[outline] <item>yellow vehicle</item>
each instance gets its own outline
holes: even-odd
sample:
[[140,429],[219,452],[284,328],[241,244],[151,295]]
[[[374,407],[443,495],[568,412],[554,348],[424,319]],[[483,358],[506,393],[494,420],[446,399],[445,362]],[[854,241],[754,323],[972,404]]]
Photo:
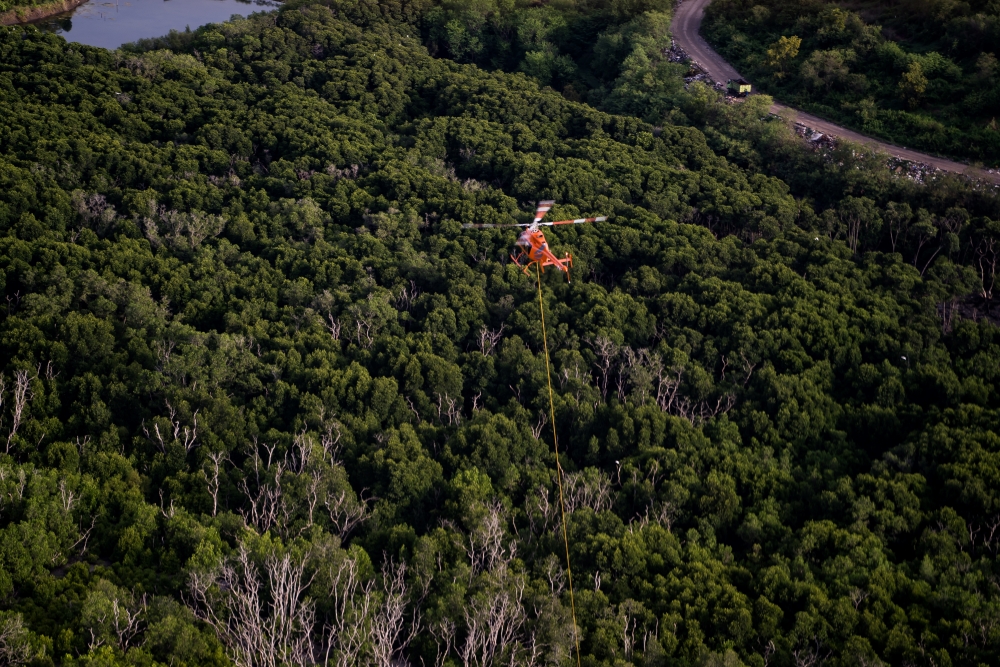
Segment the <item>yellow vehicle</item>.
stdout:
[[751,84],[743,79],[731,79],[727,81],[727,90],[729,94],[742,97],[751,93]]

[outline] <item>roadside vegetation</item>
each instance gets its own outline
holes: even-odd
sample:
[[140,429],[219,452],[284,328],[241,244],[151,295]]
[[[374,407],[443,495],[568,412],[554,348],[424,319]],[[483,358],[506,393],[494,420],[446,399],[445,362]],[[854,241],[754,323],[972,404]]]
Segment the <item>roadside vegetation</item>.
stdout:
[[[479,24],[451,5],[291,2],[279,11],[109,51],[69,43],[28,26],[0,30],[0,664],[50,666],[575,665],[536,286],[509,262],[510,230],[462,230],[462,223],[529,222],[536,199],[555,199],[557,216],[609,215],[610,223],[553,231],[552,247],[574,254],[573,282],[552,271],[543,278],[583,665],[990,665],[1000,660],[1000,385],[1000,341],[993,292],[1000,247],[1000,203],[993,189],[952,176],[931,177],[925,186],[891,173],[882,157],[849,145],[813,152],[767,114],[766,96],[731,105],[700,83],[688,87],[660,49],[669,15],[655,7],[609,5],[592,56],[549,39],[530,48],[501,18],[583,17],[585,5],[527,8],[481,7]],[[500,45],[459,54],[455,45],[505,37],[509,60],[486,62]],[[574,68],[531,70],[527,62],[558,62],[565,54]]]
[[847,3],[824,0],[716,0],[707,8],[703,31],[709,42],[761,90],[786,103],[900,145],[996,166],[1000,163],[1000,69],[997,64],[1000,46],[1000,4],[976,0],[969,2],[929,2]]

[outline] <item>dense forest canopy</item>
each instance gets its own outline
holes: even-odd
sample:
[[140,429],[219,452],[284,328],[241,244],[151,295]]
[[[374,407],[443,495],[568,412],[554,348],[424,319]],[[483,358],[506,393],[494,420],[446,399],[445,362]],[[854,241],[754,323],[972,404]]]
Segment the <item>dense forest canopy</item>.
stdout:
[[573,642],[535,283],[509,262],[510,230],[462,230],[462,223],[528,222],[536,199],[556,199],[555,216],[609,215],[611,223],[554,231],[549,242],[574,255],[573,282],[552,271],[542,276],[583,665],[981,665],[1000,657],[999,331],[991,322],[1000,210],[994,190],[951,176],[920,185],[889,172],[883,158],[849,145],[812,153],[766,113],[766,97],[731,107],[702,85],[685,86],[654,45],[668,13],[641,3],[507,8],[520,21],[603,12],[602,38],[621,47],[603,75],[585,52],[549,50],[554,62],[566,54],[581,79],[534,78],[520,33],[496,22],[481,38],[506,39],[510,61],[480,62],[491,50],[462,55],[437,40],[461,6],[350,2],[306,3],[113,52],[71,44],[30,27],[0,28],[0,480],[0,659],[12,665],[572,665]]
[[753,0],[719,0],[708,6],[704,28],[708,41],[765,91],[797,106],[899,144],[994,165],[1000,164],[1000,70],[997,65],[1000,54],[1000,6],[997,2],[940,0],[894,0],[890,2],[839,2],[832,0]]

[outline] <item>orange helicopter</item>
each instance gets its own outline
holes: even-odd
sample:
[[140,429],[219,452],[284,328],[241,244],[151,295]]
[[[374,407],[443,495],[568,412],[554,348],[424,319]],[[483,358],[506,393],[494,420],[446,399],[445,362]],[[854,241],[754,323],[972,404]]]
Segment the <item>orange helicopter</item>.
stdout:
[[464,228],[526,227],[515,242],[518,253],[509,255],[515,264],[528,276],[531,264],[536,264],[543,273],[546,266],[554,266],[566,273],[569,282],[569,269],[572,265],[572,256],[567,252],[561,260],[550,249],[540,227],[570,224],[579,224],[606,221],[606,216],[547,222],[540,222],[556,202],[550,200],[538,202],[533,222],[506,225],[488,224],[463,224]]

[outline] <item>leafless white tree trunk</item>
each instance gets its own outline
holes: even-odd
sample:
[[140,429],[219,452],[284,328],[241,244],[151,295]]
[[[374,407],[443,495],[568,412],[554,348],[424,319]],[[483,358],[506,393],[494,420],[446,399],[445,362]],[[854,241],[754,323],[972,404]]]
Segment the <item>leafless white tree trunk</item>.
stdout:
[[145,593],[138,601],[121,600],[116,597],[112,602],[112,611],[110,621],[120,648],[125,651],[131,646],[134,639],[139,632],[143,617],[147,609],[147,597]]
[[505,528],[507,520],[506,514],[502,505],[498,500],[488,504],[486,514],[481,522],[468,537],[465,548],[471,566],[470,575],[474,576],[486,571],[498,570],[504,568],[516,557],[516,544],[514,540],[507,541]]
[[458,647],[458,653],[464,667],[490,667],[503,664],[535,665],[539,657],[538,647],[533,636],[524,632],[527,617],[523,604],[525,584],[523,577],[505,569],[500,572],[495,585],[478,594],[466,604],[464,611],[465,637]]
[[255,562],[246,546],[241,544],[234,557],[214,572],[192,572],[189,581],[190,604],[197,616],[212,626],[237,667],[268,667],[305,666],[314,664],[312,635],[315,623],[314,603],[304,596],[313,578],[306,573],[307,556],[295,557],[288,554],[266,556],[262,568]]
[[[31,375],[27,370],[19,370],[14,372],[13,402],[11,409],[11,424],[6,443],[6,453],[10,453],[14,440],[26,414],[28,404],[33,397],[33,392],[31,388],[31,382],[37,378],[37,374]],[[2,418],[2,413],[7,394],[5,377],[0,373],[0,418]]]
[[488,328],[484,325],[479,332],[479,344],[481,352],[484,356],[489,356],[502,338],[505,325],[501,324],[501,327],[495,331]]
[[333,612],[323,628],[323,663],[340,667],[352,667],[356,665],[372,665],[383,667],[405,664],[403,654],[422,626],[419,611],[410,608],[410,597],[405,579],[406,565],[388,559],[382,568],[381,587],[373,581],[363,584],[359,581],[357,562],[349,557],[329,569]]
[[414,610],[412,618],[407,619],[408,595],[407,586],[405,580],[406,564],[388,559],[382,570],[383,580],[382,601],[372,620],[372,643],[374,663],[377,667],[392,667],[397,664],[405,650],[415,637],[420,627],[420,613]]
[[540,439],[543,428],[547,425],[549,419],[548,414],[543,410],[539,411],[538,419],[535,425],[530,428],[533,436],[536,440]]
[[22,616],[18,613],[0,620],[0,664],[13,667],[25,664],[32,659],[31,648],[28,642],[28,632],[24,625]]
[[333,313],[328,313],[327,318],[324,322],[324,325],[329,332],[333,340],[340,340],[342,325],[339,319],[334,317]]
[[591,343],[598,358],[596,364],[599,372],[598,385],[603,398],[607,398],[607,388],[610,375],[611,363],[618,353],[618,346],[609,339],[603,336],[599,336]]
[[358,577],[357,561],[349,557],[330,569],[331,590],[330,595],[333,605],[333,613],[323,629],[324,663],[328,665],[332,663],[338,667],[350,667],[360,663],[363,651],[370,642],[371,634],[371,618],[375,601],[373,595],[374,581],[361,586]]
[[206,474],[208,491],[212,498],[213,503],[212,512],[213,517],[217,515],[218,505],[218,499],[220,488],[220,475],[224,461],[229,460],[225,452],[212,452],[207,456],[210,463],[208,475]]
[[255,441],[251,452],[254,468],[254,485],[252,489],[246,478],[240,481],[239,486],[247,497],[248,507],[239,510],[246,523],[262,534],[278,524],[280,518],[287,518],[288,510],[283,496],[282,477],[285,471],[285,461],[273,462],[274,447],[265,447],[268,452],[268,461],[265,465],[257,450],[257,444]]
[[611,482],[609,477],[602,472],[592,470],[565,474],[563,483],[565,508],[568,513],[586,507],[597,513],[611,509],[613,503]]
[[248,500],[249,507],[239,511],[248,525],[253,526],[259,533],[263,534],[278,524],[280,518],[285,512],[283,493],[281,485],[281,477],[284,465],[280,462],[274,466],[273,479],[273,484],[265,479],[255,490],[251,490],[245,480],[239,482]]
[[[167,419],[172,433],[168,432],[172,437],[171,443],[176,443],[182,446],[187,453],[197,446],[198,428],[198,409],[194,412],[191,426],[182,424],[177,415],[177,411],[169,401],[165,401],[169,415]],[[146,438],[158,446],[161,451],[166,453],[168,440],[161,432],[158,424],[154,422],[152,435],[143,421],[142,428]]]
[[324,453],[329,460],[329,463],[333,468],[340,464],[339,454],[340,452],[340,441],[342,437],[341,424],[334,419],[326,421],[321,413],[324,424],[324,431],[320,438],[320,445]]
[[369,517],[370,509],[364,499],[356,500],[343,489],[339,494],[332,494],[327,496],[325,503],[332,524],[339,538],[343,541],[355,528]]

